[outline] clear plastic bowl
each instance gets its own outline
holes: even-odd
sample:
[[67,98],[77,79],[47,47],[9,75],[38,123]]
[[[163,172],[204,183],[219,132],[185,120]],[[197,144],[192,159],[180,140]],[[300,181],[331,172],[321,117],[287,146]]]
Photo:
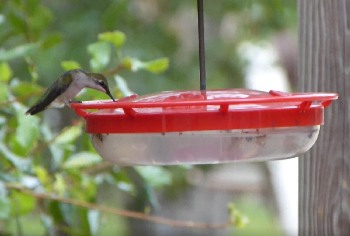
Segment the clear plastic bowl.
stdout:
[[91,135],[93,144],[98,153],[108,161],[121,165],[165,165],[188,164],[209,164],[233,162],[262,161],[274,159],[282,159],[295,157],[309,150],[315,142],[319,134],[320,126],[307,126],[303,127],[273,128],[238,130],[208,131],[157,133],[125,134],[95,134]]

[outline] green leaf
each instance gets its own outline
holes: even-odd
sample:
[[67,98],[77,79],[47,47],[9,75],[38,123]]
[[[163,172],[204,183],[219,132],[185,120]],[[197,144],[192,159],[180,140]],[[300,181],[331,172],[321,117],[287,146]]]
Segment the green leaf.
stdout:
[[88,51],[92,57],[90,61],[90,65],[93,71],[102,71],[108,64],[110,60],[111,50],[110,44],[109,44],[106,42],[100,41],[102,42],[97,42],[89,45],[88,47]]
[[27,43],[29,44],[24,44],[8,50],[2,49],[0,49],[0,61],[6,61],[14,59],[19,57],[23,57],[26,56],[31,53],[36,49],[38,48],[38,43]]
[[41,47],[45,49],[48,49],[56,45],[62,41],[62,37],[60,33],[53,33],[51,34],[45,38],[44,39],[41,43]]
[[32,160],[23,158],[13,153],[1,142],[0,143],[0,154],[1,154],[11,163],[19,170],[24,172],[28,172],[30,169],[31,165],[31,161]]
[[74,141],[80,136],[82,132],[82,128],[79,126],[72,126],[65,129],[55,138],[54,143],[57,144],[62,144],[60,145],[68,144]]
[[54,189],[59,195],[63,195],[65,193],[66,189],[66,187],[67,187],[63,177],[62,174],[58,173],[55,176],[55,180],[53,186]]
[[[42,31],[46,29],[52,20],[53,19],[52,12],[41,4],[37,4],[37,6],[33,7],[29,17],[27,15],[26,20],[26,24],[30,26],[30,30],[38,34]],[[31,1],[32,3],[28,5],[32,5],[34,1]],[[40,1],[35,1],[36,2],[38,3]]]
[[93,235],[91,231],[90,232],[90,227],[89,223],[90,223],[88,218],[88,214],[89,210],[84,208],[79,208],[78,211],[79,212],[78,215],[79,218],[78,219],[80,224],[79,225],[79,231],[81,234],[82,235]]
[[124,33],[120,31],[115,31],[111,32],[107,32],[101,33],[98,35],[98,39],[101,41],[111,42],[116,48],[119,48],[123,46],[126,40],[126,37]]
[[63,165],[63,167],[67,169],[72,168],[79,168],[89,166],[98,163],[102,161],[102,158],[98,155],[96,153],[88,152],[80,152],[71,156]]
[[[66,222],[64,216],[64,211],[66,211],[68,212],[71,207],[70,205],[65,205],[68,207],[66,208],[63,207],[66,206],[57,201],[51,201],[49,202],[48,203],[48,208],[47,206],[48,213],[51,217],[55,223],[60,222]],[[66,232],[69,234],[67,235],[73,235],[69,233],[70,231],[69,227]],[[58,234],[53,234],[56,235]]]
[[23,108],[21,108],[17,110],[17,121],[18,125],[16,129],[16,139],[20,145],[24,148],[28,150],[28,149],[32,148],[37,141],[39,137],[39,121],[38,117],[32,116],[27,116]]
[[26,22],[25,18],[21,12],[19,11],[10,11],[8,15],[7,14],[7,19],[11,26],[18,31],[22,33],[24,33],[26,28]]
[[8,82],[9,80],[12,76],[12,71],[10,67],[7,62],[3,62],[1,63],[0,64],[0,82]]
[[73,60],[68,60],[70,61],[63,61],[61,62],[61,66],[65,71],[66,69],[66,71],[75,69],[82,68],[79,63]]
[[8,85],[6,83],[0,82],[0,103],[4,103],[8,100],[9,92]]
[[169,59],[167,58],[162,58],[154,60],[148,62],[144,62],[134,58],[126,57],[122,62],[122,64],[124,68],[133,72],[136,72],[142,69],[152,73],[160,73],[168,69],[169,65]]
[[46,186],[51,185],[51,179],[49,174],[46,169],[41,166],[36,166],[35,168],[34,166],[34,171],[38,179],[44,187],[48,187]]
[[169,59],[167,58],[161,58],[159,59],[155,59],[157,60],[150,61],[144,64],[144,69],[152,73],[159,73],[163,72],[168,69],[169,65]]
[[34,210],[36,203],[35,205],[36,202],[34,197],[27,194],[15,191],[13,191],[11,195],[11,205],[12,215],[23,215],[27,214],[33,210]]
[[20,81],[16,80],[14,81],[12,80],[10,85],[12,92],[16,95],[25,97],[30,96],[34,94],[38,96],[43,92],[43,88],[40,86],[36,84],[24,81]]

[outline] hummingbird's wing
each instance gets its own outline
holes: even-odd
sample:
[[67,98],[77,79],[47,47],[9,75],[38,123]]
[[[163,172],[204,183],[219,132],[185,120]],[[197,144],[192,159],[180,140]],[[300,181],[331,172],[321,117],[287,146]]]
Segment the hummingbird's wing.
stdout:
[[69,87],[69,83],[66,85],[62,85],[62,83],[60,83],[60,80],[56,80],[45,92],[43,96],[27,111],[26,110],[26,114],[34,115],[35,114],[44,110],[45,109],[59,96]]

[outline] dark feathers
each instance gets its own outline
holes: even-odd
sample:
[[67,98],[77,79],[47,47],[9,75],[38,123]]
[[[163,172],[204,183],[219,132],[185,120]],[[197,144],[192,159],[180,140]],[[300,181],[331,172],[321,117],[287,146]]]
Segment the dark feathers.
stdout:
[[34,115],[35,114],[42,111],[48,107],[51,103],[52,102],[66,90],[69,85],[62,87],[63,86],[57,86],[58,81],[55,81],[45,92],[45,93],[31,108],[26,111],[26,114]]

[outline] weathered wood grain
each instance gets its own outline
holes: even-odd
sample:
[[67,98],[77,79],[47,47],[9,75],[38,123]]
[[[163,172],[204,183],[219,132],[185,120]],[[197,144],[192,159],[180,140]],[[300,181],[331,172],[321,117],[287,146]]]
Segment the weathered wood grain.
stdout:
[[350,0],[298,0],[299,20],[299,51],[298,74],[299,78],[298,85],[299,90],[309,92],[320,91],[335,92],[339,93],[339,100],[333,103],[325,112],[325,124],[322,128],[318,141],[311,151],[299,160],[299,235],[350,235],[350,133],[350,54]]

